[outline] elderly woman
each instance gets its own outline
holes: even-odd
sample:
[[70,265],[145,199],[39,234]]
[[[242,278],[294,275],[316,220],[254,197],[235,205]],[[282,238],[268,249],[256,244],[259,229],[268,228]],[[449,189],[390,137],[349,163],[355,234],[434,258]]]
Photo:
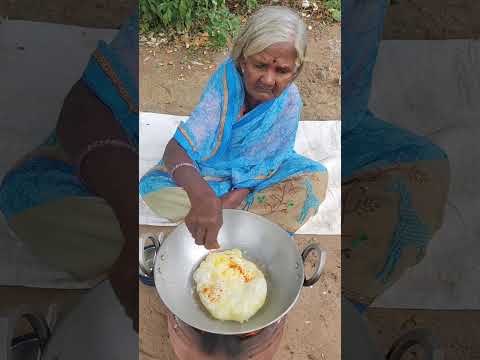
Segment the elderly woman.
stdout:
[[323,166],[296,153],[293,149],[302,106],[299,92],[293,82],[302,69],[306,50],[306,31],[304,23],[294,11],[283,7],[264,7],[252,16],[235,41],[230,57],[220,65],[209,81],[199,103],[187,121],[181,124],[167,146],[162,160],[141,179],[140,192],[147,205],[157,214],[172,221],[184,220],[197,244],[204,244],[207,249],[218,248],[217,235],[222,224],[222,208],[239,208],[261,215],[276,223],[292,234],[296,232],[318,209],[325,196],[327,181],[327,172]]

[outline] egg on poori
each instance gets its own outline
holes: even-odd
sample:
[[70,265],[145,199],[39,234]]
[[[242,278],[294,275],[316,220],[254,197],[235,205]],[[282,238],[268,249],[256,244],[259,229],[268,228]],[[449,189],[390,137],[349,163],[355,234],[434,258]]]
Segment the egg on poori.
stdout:
[[243,323],[252,317],[265,304],[267,293],[267,283],[264,275],[253,262],[246,260],[239,249],[234,249],[221,252],[216,252],[210,253],[193,274],[197,292],[202,303],[211,315],[218,320],[230,320]]

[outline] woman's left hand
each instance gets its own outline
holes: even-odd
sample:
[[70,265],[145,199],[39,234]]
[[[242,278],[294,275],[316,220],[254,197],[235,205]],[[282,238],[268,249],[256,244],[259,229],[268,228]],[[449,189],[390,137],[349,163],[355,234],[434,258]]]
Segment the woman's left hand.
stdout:
[[236,189],[231,191],[224,195],[221,199],[222,203],[222,207],[225,209],[237,209],[248,195],[251,191],[248,189]]

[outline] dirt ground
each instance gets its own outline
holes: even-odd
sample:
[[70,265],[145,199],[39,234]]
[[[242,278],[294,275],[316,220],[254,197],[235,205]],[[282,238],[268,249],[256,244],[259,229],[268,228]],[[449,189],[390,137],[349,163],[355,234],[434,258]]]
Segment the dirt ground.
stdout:
[[[427,310],[389,309],[370,309],[367,314],[371,329],[371,335],[378,345],[381,350],[386,353],[392,343],[407,331],[420,328],[430,330],[439,343],[443,356],[440,360],[473,360],[480,359],[480,333],[479,329],[480,319],[480,311],[449,311]],[[425,359],[413,347],[412,350],[405,355],[401,360],[421,360]]]
[[480,13],[480,2],[472,0],[452,0],[440,2],[436,0],[392,0],[393,5],[389,7],[385,21],[384,35],[384,39],[440,40],[445,39],[476,39],[480,38],[480,22],[478,21]]

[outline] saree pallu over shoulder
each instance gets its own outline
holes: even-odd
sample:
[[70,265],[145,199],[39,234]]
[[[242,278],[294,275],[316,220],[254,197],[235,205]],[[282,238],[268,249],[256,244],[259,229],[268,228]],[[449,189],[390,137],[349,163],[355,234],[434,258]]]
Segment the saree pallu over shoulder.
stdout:
[[[230,139],[232,123],[231,122],[231,115],[234,111],[232,102],[229,105],[229,92],[233,97],[237,89],[232,85],[236,83],[234,77],[239,75],[231,68],[235,66],[227,61],[219,66],[217,70],[210,79],[202,94],[199,104],[197,105],[187,121],[182,123],[178,128],[174,136],[176,140],[184,149],[192,159],[198,163],[205,163],[212,160],[217,154],[222,154],[225,150],[225,146],[221,147]],[[243,91],[238,91],[237,95],[243,96]],[[230,108],[230,114],[226,115]]]

